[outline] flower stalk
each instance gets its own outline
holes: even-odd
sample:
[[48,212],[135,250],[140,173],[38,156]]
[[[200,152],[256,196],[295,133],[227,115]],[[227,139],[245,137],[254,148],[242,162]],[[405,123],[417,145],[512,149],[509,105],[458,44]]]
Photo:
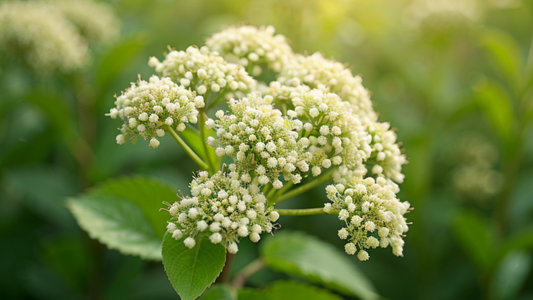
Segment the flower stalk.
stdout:
[[195,161],[201,169],[205,170],[209,170],[209,165],[204,162],[188,145],[170,126],[165,126],[165,130],[171,134],[171,135],[191,158]]

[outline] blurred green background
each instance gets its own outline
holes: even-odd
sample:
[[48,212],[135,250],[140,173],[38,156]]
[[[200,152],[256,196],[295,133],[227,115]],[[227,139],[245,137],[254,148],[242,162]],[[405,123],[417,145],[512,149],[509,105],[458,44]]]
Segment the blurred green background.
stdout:
[[[294,50],[310,54],[320,50],[325,56],[350,64],[354,73],[363,75],[365,87],[371,90],[380,121],[389,121],[394,127],[410,161],[403,169],[407,179],[401,186],[400,199],[410,202],[416,209],[406,217],[413,223],[408,234],[403,258],[394,257],[389,250],[372,250],[369,262],[353,261],[371,280],[381,295],[390,299],[533,299],[533,13],[533,2],[528,0],[412,0],[221,0],[217,1],[118,0],[109,2],[122,23],[120,38],[109,45],[91,47],[91,63],[83,70],[71,73],[38,74],[9,55],[0,55],[0,295],[4,299],[177,299],[160,263],[144,261],[108,250],[80,229],[64,205],[65,198],[76,195],[109,178],[133,174],[143,174],[159,178],[184,191],[195,166],[167,135],[157,150],[151,149],[146,141],[118,146],[115,142],[118,122],[104,116],[118,94],[141,74],[145,79],[153,72],[147,65],[149,55],[161,57],[169,45],[177,49],[202,44],[208,36],[226,26],[241,22],[253,25],[274,25],[278,32],[288,37]],[[280,219],[283,227],[309,232],[342,248],[342,242],[335,235],[341,223],[332,215]],[[324,193],[311,192],[287,203],[293,207],[318,207],[326,200]],[[233,269],[238,269],[254,258],[255,246],[244,242]],[[282,274],[262,270],[249,281],[250,286],[260,286]]]

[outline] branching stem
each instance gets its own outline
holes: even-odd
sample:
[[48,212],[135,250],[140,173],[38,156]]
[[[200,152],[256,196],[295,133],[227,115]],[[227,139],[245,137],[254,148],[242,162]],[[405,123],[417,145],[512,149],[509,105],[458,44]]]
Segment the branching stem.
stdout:
[[237,289],[241,288],[245,285],[249,278],[259,271],[263,269],[265,266],[264,262],[259,258],[257,258],[242,269],[235,277],[231,285]]
[[171,134],[171,135],[191,158],[199,165],[201,169],[205,170],[209,170],[209,166],[190,148],[186,142],[182,140],[176,132],[169,126],[165,126],[165,130]]
[[306,209],[276,209],[276,210],[280,215],[289,216],[304,216],[309,215],[328,214],[337,214],[340,212],[337,210],[332,210],[328,212],[325,212],[323,208],[308,208]]
[[211,175],[215,173],[216,172],[214,164],[211,160],[211,158],[208,151],[206,142],[207,136],[206,138],[205,121],[207,120],[207,116],[204,110],[201,110],[200,112],[199,125],[200,133],[202,141],[203,148],[207,159],[207,163],[209,167],[209,172]]
[[309,182],[292,190],[291,190],[285,194],[283,194],[276,199],[276,203],[279,203],[301,194],[307,191],[316,187],[330,179],[331,179],[331,174],[337,169],[333,169],[328,172],[323,174]]

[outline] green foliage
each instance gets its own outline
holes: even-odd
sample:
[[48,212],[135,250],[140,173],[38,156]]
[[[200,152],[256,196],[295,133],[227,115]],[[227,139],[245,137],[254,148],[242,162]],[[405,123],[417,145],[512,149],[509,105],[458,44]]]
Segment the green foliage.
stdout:
[[531,254],[521,251],[512,251],[503,260],[497,270],[490,291],[493,297],[492,299],[515,299],[525,281],[532,264]]
[[137,35],[124,39],[110,50],[101,60],[96,66],[95,71],[95,84],[102,90],[106,90],[113,81],[119,75],[135,61],[141,59],[140,53],[147,43],[147,36],[141,35]]
[[372,285],[368,280],[356,267],[348,258],[346,255],[331,245],[321,241],[315,237],[297,232],[283,231],[275,235],[275,238],[267,239],[261,246],[261,256],[267,266],[275,270],[302,277],[311,281],[322,284],[327,287],[343,293],[356,296],[362,299],[377,299],[377,296]]
[[163,212],[159,211],[163,201],[174,201],[176,197],[175,193],[171,188],[151,179],[138,177],[113,180],[109,181],[92,190],[88,194],[68,200],[67,205],[74,215],[82,228],[88,232],[91,237],[97,239],[112,249],[116,249],[125,254],[138,255],[147,259],[157,260],[161,259],[161,240],[165,234],[166,218]]
[[318,288],[306,283],[295,281],[276,281],[275,283],[261,290],[246,288],[239,291],[239,300],[306,300],[310,299],[317,300],[341,300],[342,298],[324,289]]
[[458,215],[454,227],[456,233],[460,243],[466,252],[470,255],[472,259],[481,269],[486,270],[490,269],[493,265],[495,256],[494,239],[488,223],[484,216],[474,211],[465,210]]
[[[162,249],[163,263],[168,277],[174,288],[183,300],[189,300],[197,298],[200,295],[212,284],[221,272],[226,260],[225,253],[225,249],[222,245],[211,243],[207,237],[199,238],[196,239],[196,245],[191,249],[187,248],[182,241],[177,241],[168,234],[166,234],[163,243]],[[215,293],[210,297],[216,297],[216,295],[225,295],[224,291],[214,291],[207,294]]]
[[215,284],[205,291],[199,299],[200,300],[237,300],[237,292],[232,286],[225,284]]

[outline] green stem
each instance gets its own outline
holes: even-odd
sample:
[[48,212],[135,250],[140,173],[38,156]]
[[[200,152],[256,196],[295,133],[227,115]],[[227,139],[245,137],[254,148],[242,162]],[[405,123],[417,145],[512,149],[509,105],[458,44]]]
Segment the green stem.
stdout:
[[291,188],[294,184],[291,180],[290,182],[288,182],[279,190],[274,194],[272,198],[266,198],[268,199],[270,203],[275,203],[277,199]]
[[276,209],[276,211],[280,214],[278,215],[291,216],[301,216],[310,215],[329,214],[337,214],[340,212],[337,210],[332,210],[328,212],[325,212],[323,208],[309,208],[305,209]]
[[323,174],[309,182],[297,188],[292,190],[287,193],[282,195],[278,198],[276,203],[280,203],[281,202],[289,199],[305,192],[318,186],[331,178],[331,174],[337,169],[335,168],[328,172]]
[[266,196],[267,199],[271,199],[275,194],[278,190],[273,187],[272,187],[265,196]]
[[207,161],[209,168],[209,172],[212,174],[216,173],[215,172],[215,167],[213,162],[212,161],[208,151],[206,142],[207,136],[206,138],[205,123],[206,119],[207,121],[207,116],[204,110],[200,110],[199,126],[201,138],[202,138],[202,143],[204,151],[206,155]]
[[232,283],[232,286],[238,289],[243,287],[251,276],[253,275],[264,268],[265,266],[264,262],[259,258],[257,258],[250,263],[241,270],[235,277],[235,278]]
[[169,126],[165,126],[166,131],[170,133],[172,137],[176,140],[185,151],[200,167],[201,168],[205,170],[209,170],[209,166],[188,146],[186,142],[182,140],[176,132]]

